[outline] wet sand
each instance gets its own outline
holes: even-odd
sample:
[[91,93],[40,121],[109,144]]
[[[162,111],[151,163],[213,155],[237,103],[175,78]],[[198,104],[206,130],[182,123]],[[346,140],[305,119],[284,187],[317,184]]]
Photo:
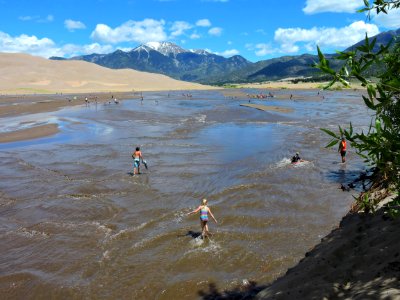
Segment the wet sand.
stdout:
[[400,299],[400,288],[399,284],[400,272],[400,219],[392,219],[385,214],[384,209],[379,209],[376,214],[350,213],[344,217],[338,228],[322,239],[320,244],[308,252],[298,265],[292,268],[282,277],[259,293],[255,298],[260,299],[367,299]]
[[40,138],[48,136],[53,135],[59,132],[59,129],[57,124],[46,124],[48,125],[35,126],[30,128],[4,133],[0,133],[0,143],[5,143],[19,141],[34,139]]
[[272,111],[284,113],[288,113],[293,111],[292,109],[275,106],[270,106],[258,104],[240,104],[240,106],[249,107],[264,111]]
[[[121,92],[109,93],[81,93],[59,94],[48,94],[2,95],[0,97],[0,118],[28,115],[55,111],[66,107],[94,105],[103,105],[109,103],[114,104],[114,100],[121,101],[129,99],[141,99],[143,93]],[[57,124],[50,124],[43,126],[34,126],[28,129],[20,130],[13,132],[0,132],[0,143],[4,143],[31,139],[53,135],[58,132]]]

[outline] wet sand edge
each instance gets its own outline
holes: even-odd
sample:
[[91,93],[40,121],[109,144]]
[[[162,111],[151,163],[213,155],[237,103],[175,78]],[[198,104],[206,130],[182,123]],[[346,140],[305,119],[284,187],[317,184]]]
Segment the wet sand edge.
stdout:
[[42,125],[29,128],[21,130],[13,131],[12,132],[0,133],[0,143],[7,143],[21,141],[28,140],[45,137],[53,135],[59,132],[59,129],[57,124],[45,124],[47,125]]
[[[398,278],[400,262],[399,254],[400,240],[396,237],[400,236],[400,218],[392,219],[386,214],[382,206],[375,214],[357,213],[349,213],[341,220],[340,225],[325,237],[312,249],[306,253],[304,258],[284,275],[258,293],[255,299],[318,299],[343,298],[350,299],[354,298],[395,299],[400,295],[400,288],[398,284]],[[386,203],[395,197],[391,195],[380,203]]]

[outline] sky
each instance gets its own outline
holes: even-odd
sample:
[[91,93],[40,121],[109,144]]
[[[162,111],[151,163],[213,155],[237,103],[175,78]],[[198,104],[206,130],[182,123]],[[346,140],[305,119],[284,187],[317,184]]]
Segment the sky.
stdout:
[[363,6],[363,0],[221,0],[0,0],[0,52],[25,53],[45,57],[55,56],[68,57],[96,53],[110,53],[118,49],[127,51],[147,42],[172,42],[185,49],[204,49],[210,52],[227,57],[240,55],[252,62],[288,55],[297,55],[305,53],[317,54],[316,46],[319,45],[324,53],[333,53],[337,50],[343,50],[365,38],[366,33],[371,37],[381,32],[400,28],[400,9],[390,11],[388,15],[381,14],[377,15],[372,14],[370,20],[365,13],[355,12]]

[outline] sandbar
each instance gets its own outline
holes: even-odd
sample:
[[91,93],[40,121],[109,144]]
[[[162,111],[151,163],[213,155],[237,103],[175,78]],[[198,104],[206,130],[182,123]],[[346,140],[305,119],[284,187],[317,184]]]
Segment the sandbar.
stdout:
[[253,104],[249,103],[251,104],[240,104],[240,106],[249,107],[264,111],[272,111],[284,113],[289,113],[293,111],[292,109],[283,107],[275,106],[270,106],[258,104]]
[[6,143],[20,141],[33,139],[40,138],[48,136],[53,135],[59,132],[59,129],[57,124],[46,124],[44,125],[36,126],[29,128],[10,132],[6,132],[0,133],[0,143]]

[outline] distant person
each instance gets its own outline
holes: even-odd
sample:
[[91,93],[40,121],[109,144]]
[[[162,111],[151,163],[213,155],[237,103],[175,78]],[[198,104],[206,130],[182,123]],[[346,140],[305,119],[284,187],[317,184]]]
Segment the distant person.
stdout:
[[339,151],[341,156],[342,162],[343,163],[347,162],[346,161],[346,157],[347,145],[346,141],[344,137],[343,136],[339,144],[338,151],[338,153]]
[[141,159],[143,162],[143,157],[141,151],[140,152],[140,147],[136,147],[136,150],[133,152],[132,157],[134,160],[134,175],[139,174],[140,174],[140,163]]
[[304,161],[304,159],[303,161],[299,155],[299,152],[295,152],[297,153],[291,158],[291,163],[295,163]]
[[202,202],[202,204],[196,209],[191,212],[188,213],[188,215],[194,214],[200,211],[200,221],[201,225],[202,233],[201,235],[203,239],[209,235],[210,235],[209,231],[208,230],[208,224],[207,226],[208,220],[208,212],[216,224],[217,222],[210,209],[207,205],[207,199],[203,199]]

